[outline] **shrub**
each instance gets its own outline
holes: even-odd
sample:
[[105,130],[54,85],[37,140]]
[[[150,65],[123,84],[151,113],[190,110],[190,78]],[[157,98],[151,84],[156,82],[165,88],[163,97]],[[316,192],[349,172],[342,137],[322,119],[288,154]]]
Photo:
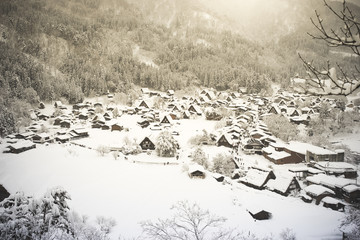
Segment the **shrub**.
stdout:
[[235,164],[233,160],[231,155],[227,155],[222,153],[218,153],[213,159],[213,168],[212,166],[213,171],[227,176],[230,176],[235,168]]
[[99,145],[101,146],[98,146],[96,150],[100,155],[100,156],[104,156],[106,154],[110,152],[109,148],[103,145]]
[[210,168],[209,167],[209,163],[208,158],[202,148],[199,147],[198,146],[192,154],[192,158],[194,162],[198,164],[203,166],[206,169]]

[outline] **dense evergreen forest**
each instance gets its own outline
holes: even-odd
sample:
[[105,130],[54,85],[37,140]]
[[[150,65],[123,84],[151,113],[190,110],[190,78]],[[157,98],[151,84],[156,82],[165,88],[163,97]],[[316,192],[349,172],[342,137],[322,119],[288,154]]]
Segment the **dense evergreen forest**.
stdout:
[[[271,82],[280,83],[284,88],[289,84],[289,78],[297,74],[303,75],[304,71],[296,52],[302,52],[305,56],[315,60],[319,64],[324,63],[326,58],[335,60],[345,66],[355,65],[357,60],[351,56],[339,58],[339,54],[331,54],[329,48],[321,43],[312,40],[306,33],[310,26],[299,26],[296,30],[277,39],[264,42],[251,40],[228,27],[215,27],[205,23],[206,19],[196,17],[189,26],[189,15],[184,11],[173,16],[175,20],[168,24],[163,24],[152,17],[159,13],[141,8],[141,1],[116,0],[1,0],[0,6],[0,129],[2,133],[14,131],[17,126],[25,124],[28,116],[28,108],[37,105],[39,100],[46,101],[65,99],[70,103],[81,102],[84,97],[109,92],[127,92],[136,85],[162,90],[172,89],[176,90],[191,86],[213,87],[219,90],[236,90],[240,87],[247,87],[249,93],[265,93],[270,91]],[[152,64],[146,63],[145,58]],[[228,24],[225,20],[223,26]]]

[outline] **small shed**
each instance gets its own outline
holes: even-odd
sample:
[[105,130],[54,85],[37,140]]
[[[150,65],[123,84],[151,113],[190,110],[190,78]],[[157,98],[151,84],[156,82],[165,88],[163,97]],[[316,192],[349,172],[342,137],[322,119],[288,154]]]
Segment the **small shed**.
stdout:
[[206,174],[205,175],[205,170],[203,166],[196,164],[192,165],[190,165],[189,168],[188,173],[191,179],[192,178],[205,178]]
[[252,212],[248,210],[247,210],[252,217],[256,220],[267,220],[272,218],[272,213],[269,212],[264,210],[256,211],[252,211]]

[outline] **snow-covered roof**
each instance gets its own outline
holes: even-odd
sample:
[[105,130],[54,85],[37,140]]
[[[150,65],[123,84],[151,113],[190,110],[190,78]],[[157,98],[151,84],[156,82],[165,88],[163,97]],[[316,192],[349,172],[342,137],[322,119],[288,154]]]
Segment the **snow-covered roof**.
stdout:
[[192,164],[194,165],[190,165],[189,168],[188,172],[191,174],[192,173],[197,172],[195,171],[205,172],[205,171],[204,167],[198,164]]
[[294,167],[292,167],[288,169],[291,172],[308,172],[312,174],[315,174],[324,173],[324,171],[317,169],[309,167],[303,166],[300,167],[298,166]]
[[310,194],[316,197],[320,195],[325,193],[329,193],[335,195],[334,191],[326,187],[320,185],[312,184],[312,185],[305,187],[304,190],[305,192]]
[[351,193],[355,191],[360,191],[360,186],[354,184],[350,184],[348,185],[344,187],[343,186],[343,190],[349,193]]
[[321,201],[321,202],[329,204],[339,204],[339,203],[343,204],[343,202],[339,200],[329,196],[324,197]]
[[288,178],[290,177],[277,176],[276,179],[271,179],[266,183],[266,187],[270,190],[276,190],[282,193],[285,193],[288,189],[294,178],[292,177]]
[[333,176],[322,174],[318,174],[316,175],[307,177],[306,180],[313,183],[323,185],[332,188],[338,187],[341,188],[345,186],[356,182],[352,179],[341,178]]
[[27,148],[31,147],[35,145],[32,141],[28,140],[21,140],[17,142],[14,144],[8,146],[13,149],[18,149]]
[[329,155],[336,154],[336,153],[327,149],[316,146],[307,143],[292,141],[288,144],[287,148],[292,151],[295,152],[302,153],[300,154],[306,155],[307,150],[308,151],[318,155]]
[[287,157],[289,157],[292,155],[284,151],[275,151],[273,152],[268,156],[271,158],[275,160],[278,160],[283,159]]
[[320,161],[315,164],[315,167],[325,171],[337,172],[352,171],[356,171],[356,167],[353,165],[349,163],[343,162],[336,162]]
[[239,178],[240,182],[248,183],[255,186],[260,187],[261,187],[264,185],[269,173],[270,172],[266,172],[255,169],[250,169],[247,173],[245,177]]

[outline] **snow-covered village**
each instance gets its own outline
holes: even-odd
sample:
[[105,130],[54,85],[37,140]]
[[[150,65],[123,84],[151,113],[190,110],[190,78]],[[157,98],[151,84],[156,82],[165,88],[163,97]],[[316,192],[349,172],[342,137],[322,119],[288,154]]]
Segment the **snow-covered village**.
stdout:
[[333,0],[114,0],[2,0],[0,4],[0,239],[11,240],[268,240],[345,240],[360,239],[360,24],[360,3],[356,0],[337,1]]
[[[325,103],[335,109],[337,100],[326,97],[316,97],[280,91],[271,98],[238,92],[218,92],[211,89],[198,90],[194,96],[179,96],[172,90],[161,92],[141,88],[132,107],[116,104],[116,95],[110,94],[71,106],[55,101],[53,105],[40,103],[39,109],[32,111],[33,122],[25,131],[7,136],[1,143],[1,182],[10,190],[14,189],[40,196],[53,186],[61,186],[71,194],[70,205],[79,212],[93,218],[99,215],[113,218],[117,223],[111,234],[115,236],[123,234],[128,237],[141,233],[139,222],[167,216],[171,206],[180,200],[197,203],[226,218],[229,226],[241,229],[245,234],[256,233],[259,237],[276,236],[286,229],[294,231],[299,239],[340,238],[342,233],[338,226],[346,206],[358,203],[360,195],[357,165],[346,162],[347,154],[359,154],[359,110],[350,103],[345,106],[345,111],[355,115],[354,124],[358,127],[353,134],[346,134],[338,138],[330,139],[331,149],[298,141],[285,142],[271,132],[266,123],[273,117],[283,117],[296,124],[297,135],[302,135],[310,119],[320,117],[320,108]],[[279,124],[277,135],[290,130]]]

